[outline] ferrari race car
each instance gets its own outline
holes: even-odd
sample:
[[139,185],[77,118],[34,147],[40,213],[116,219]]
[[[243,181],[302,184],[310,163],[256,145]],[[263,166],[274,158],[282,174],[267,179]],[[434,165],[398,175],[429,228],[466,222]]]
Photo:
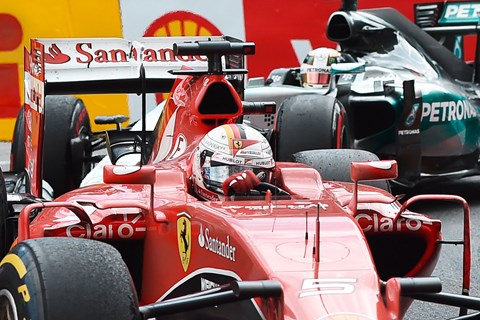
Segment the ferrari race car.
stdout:
[[[436,179],[452,179],[479,174],[479,138],[480,134],[479,111],[479,61],[468,63],[459,58],[425,31],[434,34],[461,35],[477,32],[477,16],[474,24],[457,25],[463,21],[456,18],[453,25],[429,27],[423,30],[394,9],[386,8],[356,11],[347,6],[347,10],[334,12],[328,22],[327,35],[330,40],[337,42],[343,63],[334,63],[331,67],[332,76],[329,85],[324,87],[302,85],[300,68],[284,68],[273,70],[267,79],[250,79],[250,83],[245,92],[245,99],[253,101],[276,101],[279,107],[276,118],[255,116],[249,118],[252,123],[265,128],[276,127],[278,132],[272,143],[276,148],[279,159],[284,160],[293,152],[304,150],[339,147],[367,150],[378,155],[380,159],[396,159],[399,167],[399,177],[393,181],[401,186],[410,187]],[[452,8],[446,3],[444,13],[440,20],[447,21],[452,19]],[[477,11],[465,9],[464,16]],[[467,3],[461,2],[462,6],[472,7]]]
[[[133,42],[122,39],[34,39],[26,57],[25,158],[26,194],[6,192],[19,173],[7,172],[0,174],[0,232],[3,250],[0,265],[0,313],[7,319],[280,319],[398,319],[405,315],[413,298],[460,307],[459,314],[463,319],[479,315],[480,300],[469,295],[471,261],[468,205],[461,197],[445,195],[418,195],[400,204],[381,182],[398,176],[395,160],[381,160],[364,150],[313,150],[294,153],[294,162],[275,161],[274,180],[261,183],[244,197],[213,201],[201,200],[192,188],[193,155],[200,140],[211,130],[221,125],[239,123],[246,114],[275,112],[270,103],[250,103],[242,101],[244,55],[254,54],[255,44],[224,37],[144,38]],[[103,166],[103,183],[71,190],[47,202],[42,196],[42,150],[45,114],[49,112],[46,96],[82,93],[109,93],[114,92],[136,93],[142,96],[144,116],[146,112],[146,92],[171,92],[153,132],[147,131],[144,120],[141,131],[118,130],[107,132],[106,146],[112,165]],[[460,241],[444,241],[440,221],[409,210],[410,204],[425,200],[453,201],[464,209],[464,238]],[[441,293],[441,280],[430,276],[437,262],[442,244],[457,243],[464,249],[462,295]],[[237,150],[250,143],[237,137]],[[377,187],[362,183],[370,179],[381,183]],[[59,60],[50,60],[52,51]]]

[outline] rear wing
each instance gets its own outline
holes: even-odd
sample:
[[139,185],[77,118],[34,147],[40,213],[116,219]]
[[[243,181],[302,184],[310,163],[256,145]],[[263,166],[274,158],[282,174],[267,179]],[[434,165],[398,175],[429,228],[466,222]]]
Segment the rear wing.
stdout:
[[[175,56],[174,51],[174,44],[205,41],[218,42],[242,42],[238,39],[225,36],[214,36],[210,37],[197,36],[193,37],[161,37],[141,38],[137,42],[119,38],[31,39],[30,50],[25,49],[25,79],[25,168],[29,178],[31,194],[40,198],[42,187],[42,178],[41,174],[44,124],[45,95],[113,93],[163,93],[170,92],[177,76],[169,71],[184,68],[207,72],[208,64],[207,56],[197,55]],[[225,68],[243,69],[245,64],[244,55],[226,55],[222,62]]]
[[[416,18],[416,22],[424,31],[433,36],[441,39],[442,43],[449,48],[452,52],[458,56],[463,56],[463,36],[472,35],[476,36],[474,68],[475,67],[473,82],[480,82],[480,68],[479,64],[480,44],[480,30],[479,26],[480,20],[479,18],[480,2],[454,2],[423,4],[417,4],[415,10]],[[456,39],[450,40],[439,37],[452,36]]]

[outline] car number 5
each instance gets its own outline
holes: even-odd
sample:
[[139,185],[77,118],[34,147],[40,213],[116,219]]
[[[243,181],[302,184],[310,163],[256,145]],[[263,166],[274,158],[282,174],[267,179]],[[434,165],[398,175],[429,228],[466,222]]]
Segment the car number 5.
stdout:
[[334,294],[352,294],[355,290],[355,284],[358,280],[354,278],[333,278],[331,279],[327,278],[325,279],[304,279],[299,297],[302,298],[315,295]]

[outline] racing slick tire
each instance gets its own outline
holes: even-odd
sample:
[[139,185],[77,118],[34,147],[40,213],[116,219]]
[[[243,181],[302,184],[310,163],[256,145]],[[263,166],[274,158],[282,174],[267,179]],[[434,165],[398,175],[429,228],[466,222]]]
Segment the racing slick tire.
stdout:
[[9,241],[7,241],[7,218],[8,214],[7,193],[5,179],[2,171],[0,167],[0,260],[4,257],[9,248]]
[[24,142],[25,132],[24,109],[24,105],[18,112],[15,124],[13,134],[11,145],[11,153],[10,170],[17,172],[23,171],[25,166],[25,149]]
[[[53,188],[55,197],[78,187],[82,180],[91,169],[89,162],[85,160],[91,157],[91,150],[88,140],[92,135],[89,116],[86,108],[82,100],[72,96],[46,96],[45,105],[45,126],[43,150],[43,177]],[[20,109],[15,126],[11,149],[12,159],[12,171],[23,171],[25,162],[25,152],[24,141],[25,133],[24,108]]]
[[322,149],[348,148],[352,145],[346,109],[339,101],[333,97],[316,94],[305,94],[287,98],[282,104],[277,114],[275,129],[276,127],[275,139],[272,145],[275,157],[277,161],[287,161],[292,154],[300,151]]
[[[378,156],[370,152],[364,150],[348,149],[325,149],[321,150],[313,150],[298,152],[292,155],[290,159],[294,162],[306,164],[317,170],[321,174],[322,180],[327,181],[352,182],[350,174],[350,170],[351,162],[356,161],[377,161],[379,160]],[[391,193],[391,188],[389,182],[385,180],[379,180],[377,181],[362,181],[361,183],[376,187],[388,192]]]
[[115,320],[140,319],[137,296],[133,287],[129,272],[118,251],[108,244],[93,240],[73,238],[57,238],[53,237],[27,240],[16,245],[0,264],[0,313],[2,319],[77,320],[94,319]]

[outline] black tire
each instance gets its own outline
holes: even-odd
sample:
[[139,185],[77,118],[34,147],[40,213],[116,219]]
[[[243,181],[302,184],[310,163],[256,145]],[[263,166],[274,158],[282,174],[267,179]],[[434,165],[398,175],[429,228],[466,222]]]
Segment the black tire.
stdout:
[[11,153],[10,170],[17,172],[23,171],[25,167],[25,151],[24,140],[25,134],[24,107],[22,106],[18,112],[14,128],[11,146]]
[[[302,163],[312,167],[319,171],[323,180],[327,181],[352,182],[350,175],[350,170],[351,162],[356,161],[375,161],[379,160],[378,156],[368,151],[351,149],[325,149],[323,150],[316,150],[304,151],[293,154],[291,158],[292,162]],[[363,181],[360,183],[374,186],[390,193],[391,191],[389,182],[385,180],[380,180],[378,181]]]
[[108,244],[92,240],[69,238],[38,238],[23,242],[15,246],[2,262],[0,269],[0,314],[4,315],[15,310],[19,317],[11,319],[68,320],[102,319],[107,320],[125,320],[140,319],[137,296],[133,287],[128,270],[117,250]]
[[0,261],[4,257],[9,248],[10,244],[7,238],[7,229],[6,231],[7,226],[6,221],[8,214],[7,193],[5,181],[1,168],[0,169]]
[[316,94],[294,96],[286,99],[282,104],[278,112],[276,119],[276,126],[275,139],[273,146],[275,157],[277,161],[287,161],[292,154],[300,151],[322,149],[347,148],[351,147],[351,136],[348,123],[347,112],[341,103],[333,97]]
[[[78,187],[85,176],[91,169],[91,164],[86,159],[90,158],[91,154],[91,150],[88,142],[79,148],[72,148],[74,139],[81,141],[88,141],[88,138],[92,136],[89,116],[86,108],[82,100],[72,96],[47,96],[45,103],[45,126],[43,150],[43,160],[42,171],[43,179],[47,181],[53,188],[55,197]],[[11,166],[13,171],[20,171],[24,169],[25,158],[24,139],[24,114],[23,107],[18,114],[11,146],[12,162]]]

